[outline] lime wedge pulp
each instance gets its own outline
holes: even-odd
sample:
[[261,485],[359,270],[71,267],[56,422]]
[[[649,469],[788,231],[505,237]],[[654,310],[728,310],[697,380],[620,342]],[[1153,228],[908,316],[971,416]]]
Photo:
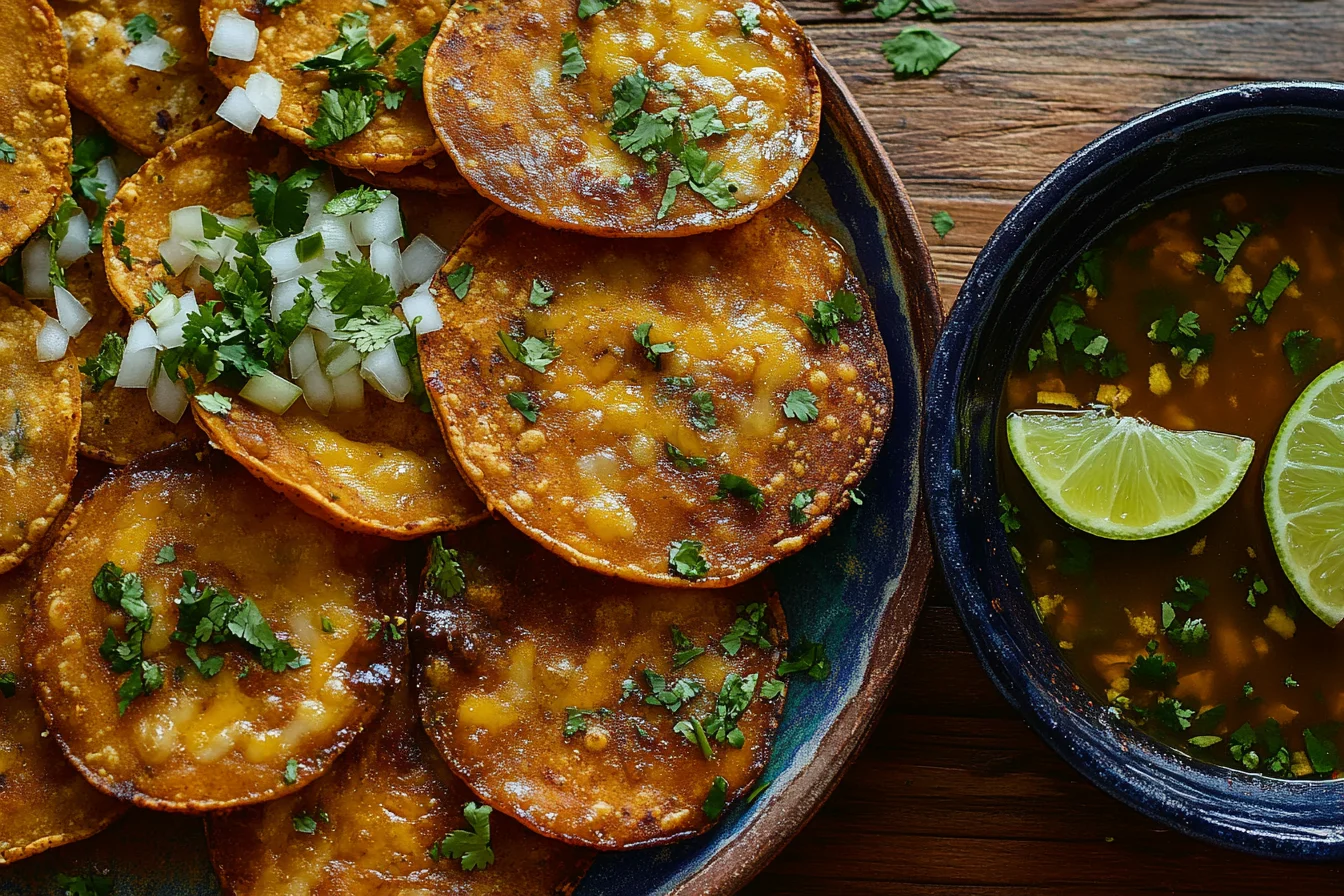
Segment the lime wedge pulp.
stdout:
[[1230,498],[1246,474],[1254,455],[1254,441],[1246,437],[1202,431],[1180,432],[1168,430],[1138,418],[1116,416],[1102,409],[1067,413],[1016,412],[1007,417],[1007,432],[1011,453],[1037,493],[1056,514],[1075,528],[1104,538],[1130,540],[1157,538],[1187,529],[1209,516]]
[[1273,543],[1282,567],[1306,605],[1324,622],[1335,627],[1344,617],[1344,362],[1325,371],[1306,388],[1289,410],[1275,438],[1265,470],[1265,511]]

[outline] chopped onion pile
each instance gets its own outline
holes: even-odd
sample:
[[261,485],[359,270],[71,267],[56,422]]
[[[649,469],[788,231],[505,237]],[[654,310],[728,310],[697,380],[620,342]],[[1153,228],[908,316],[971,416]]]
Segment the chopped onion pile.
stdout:
[[[394,340],[364,354],[339,330],[337,317],[326,303],[316,274],[334,266],[340,256],[366,257],[372,270],[387,277],[398,294],[411,290],[401,304],[405,318],[400,335],[432,333],[444,326],[428,284],[448,254],[426,235],[417,236],[403,252],[399,246],[403,231],[399,200],[392,194],[370,211],[341,216],[325,213],[324,206],[337,194],[328,174],[311,187],[304,230],[272,242],[263,253],[275,281],[270,298],[270,313],[275,323],[295,305],[306,288],[316,300],[307,324],[289,348],[286,365],[250,378],[238,396],[275,414],[284,414],[301,397],[313,411],[323,415],[362,408],[366,383],[393,401],[405,401],[412,389],[414,375],[401,360]],[[182,381],[174,381],[160,362],[160,352],[185,345],[184,329],[199,307],[194,291],[163,297],[130,328],[115,387],[146,390],[153,410],[174,422],[182,418],[191,397]],[[159,245],[160,256],[189,283],[202,282],[200,270],[216,271],[238,251],[234,239],[226,235],[206,240],[206,209],[192,205],[171,212],[169,238]],[[71,293],[58,287],[54,290],[58,317],[48,321],[39,338],[39,354],[47,361],[64,356],[68,341],[88,323],[89,314]],[[23,257],[26,286],[53,294],[49,276],[51,241],[32,240]],[[70,234],[57,249],[58,260],[87,247],[88,220],[81,215],[71,219]],[[278,97],[278,81],[273,86],[253,75],[246,92],[264,106]],[[226,224],[254,233],[261,229],[255,219],[218,219]]]

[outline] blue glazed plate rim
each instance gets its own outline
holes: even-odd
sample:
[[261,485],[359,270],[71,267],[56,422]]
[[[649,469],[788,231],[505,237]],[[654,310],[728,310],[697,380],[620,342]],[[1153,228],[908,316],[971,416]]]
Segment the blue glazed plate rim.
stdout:
[[927,422],[923,442],[927,498],[936,551],[973,650],[996,686],[1033,729],[1077,771],[1124,804],[1180,832],[1214,844],[1268,857],[1313,860],[1344,859],[1344,781],[1309,782],[1266,778],[1193,760],[1123,723],[1110,723],[1099,713],[1080,713],[1054,692],[1068,688],[1083,690],[1078,682],[1054,683],[1039,675],[1040,664],[1014,636],[979,576],[991,547],[963,537],[970,502],[963,494],[957,457],[963,385],[978,328],[1001,293],[1010,289],[1001,278],[1038,223],[1089,178],[1100,176],[1119,158],[1172,137],[1173,133],[1215,117],[1260,112],[1311,112],[1337,118],[1344,114],[1344,85],[1326,82],[1286,81],[1241,84],[1204,93],[1163,106],[1110,130],[1068,158],[1025,197],[996,229],[968,275],[936,350],[926,393]]

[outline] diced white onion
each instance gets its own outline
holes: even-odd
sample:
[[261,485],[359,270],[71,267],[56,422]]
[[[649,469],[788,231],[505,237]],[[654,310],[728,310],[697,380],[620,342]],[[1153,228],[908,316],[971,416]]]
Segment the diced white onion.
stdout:
[[215,113],[222,119],[232,124],[244,133],[252,134],[260,120],[260,113],[248,98],[246,92],[241,87],[233,87]]
[[324,372],[328,377],[335,378],[360,365],[361,358],[359,352],[347,342],[337,341],[331,343],[322,353],[320,359]]
[[177,209],[170,213],[170,235],[172,240],[182,243],[205,239],[204,224],[202,213],[206,211],[203,206],[195,205]]
[[158,248],[160,257],[174,272],[184,272],[198,256],[195,249],[190,245],[171,239],[160,243]]
[[70,338],[69,332],[55,319],[48,317],[36,338],[37,360],[41,362],[48,362],[58,360],[65,356]]
[[[336,194],[333,177],[329,168],[309,189],[308,194],[306,212],[310,219],[315,216],[323,214],[323,209],[326,203],[332,199]],[[315,226],[310,220],[307,226],[311,227]]]
[[92,316],[79,300],[65,288],[60,286],[55,286],[54,290],[57,317],[61,325],[72,339],[77,337],[90,320]]
[[266,72],[255,72],[248,77],[244,88],[248,98],[263,118],[271,119],[276,116],[282,99],[282,86],[280,81]]
[[66,235],[61,241],[57,248],[57,261],[63,268],[88,255],[91,250],[89,243],[90,231],[90,224],[85,212],[81,211],[69,218]]
[[[330,412],[334,399],[334,390],[331,382],[321,369],[319,364],[313,364],[303,376],[298,378],[298,382],[303,392],[305,403],[314,411],[325,416]],[[361,400],[362,398],[362,382],[361,385]]]
[[381,348],[365,357],[361,365],[361,374],[363,378],[390,399],[399,402],[404,401],[411,388],[411,380],[408,372],[401,362],[394,344],[390,342]]
[[379,240],[375,240],[369,247],[369,263],[373,270],[389,279],[393,292],[399,294],[405,286],[405,278],[400,253],[396,245]]
[[331,378],[333,393],[333,399],[332,410],[338,412],[356,410],[362,408],[364,403],[364,383],[358,368],[352,368],[339,376]]
[[180,297],[170,294],[145,313],[146,318],[157,328],[161,328],[171,320],[179,311],[181,306]]
[[394,194],[390,194],[373,211],[357,213],[349,216],[351,232],[356,245],[366,246],[377,240],[388,243],[394,242],[403,236],[403,232],[398,197]]
[[419,284],[427,281],[440,269],[447,257],[447,251],[441,247],[425,234],[421,233],[414,238],[400,256],[406,281],[413,284]]
[[157,350],[161,347],[157,339],[153,326],[144,320],[136,320],[131,325],[128,331],[125,352],[130,353],[148,348]]
[[191,264],[188,268],[183,278],[184,284],[194,290],[199,290],[212,285],[200,274],[200,264]]
[[407,325],[412,325],[417,335],[435,332],[442,329],[443,323],[435,300],[429,291],[428,285],[423,283],[400,303]]
[[188,405],[189,397],[183,382],[172,380],[163,366],[158,364],[153,381],[149,387],[148,397],[151,408],[166,419],[175,424],[180,421]]
[[357,248],[351,235],[347,218],[318,213],[309,215],[306,226],[307,231],[317,230],[323,234],[324,254],[333,259],[338,255],[354,255]]
[[301,388],[273,372],[267,371],[250,378],[240,391],[240,397],[266,410],[278,415],[283,415],[302,394]]
[[121,180],[116,165],[111,156],[106,156],[98,161],[93,179],[103,186],[104,197],[110,201],[119,188]]
[[286,281],[278,282],[274,285],[271,295],[271,316],[273,321],[278,323],[282,314],[289,310],[296,304],[298,296],[302,293],[303,288],[299,279],[292,279]]
[[308,322],[309,326],[329,337],[334,335],[337,331],[336,319],[334,314],[331,310],[315,304]]
[[300,260],[296,251],[299,237],[292,236],[273,242],[265,251],[263,257],[271,268],[276,282],[283,282],[314,273],[329,265],[329,261],[320,253],[305,261]]
[[51,246],[50,239],[43,234],[30,239],[22,251],[21,260],[25,296],[29,298],[49,298],[53,296],[52,285],[50,278],[50,256]]
[[226,10],[219,17],[208,48],[210,52],[217,56],[246,62],[254,59],[258,42],[259,32],[255,22],[234,10]]
[[302,380],[304,375],[319,361],[311,329],[304,329],[289,347],[289,358],[291,377],[303,386]]
[[125,64],[160,73],[169,67],[169,61],[175,54],[172,45],[161,36],[155,35],[146,39],[133,47],[126,56]]
[[143,389],[148,387],[157,361],[158,354],[155,348],[143,348],[137,351],[125,351],[115,383],[115,387],[129,389]]
[[178,310],[168,318],[164,324],[157,329],[157,337],[161,346],[165,348],[174,348],[185,344],[184,329],[190,316],[198,311],[198,305],[196,301],[194,292],[189,291],[178,300]]

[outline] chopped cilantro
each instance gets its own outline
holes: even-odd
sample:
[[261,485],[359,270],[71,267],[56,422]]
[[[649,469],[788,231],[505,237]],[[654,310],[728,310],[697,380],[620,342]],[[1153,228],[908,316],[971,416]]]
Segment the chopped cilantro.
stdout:
[[[1209,633],[1206,625],[1201,618],[1186,619],[1178,625],[1173,620],[1164,630],[1169,640],[1178,645],[1185,653],[1195,655],[1201,653],[1209,641]],[[1164,604],[1164,615],[1169,609],[1169,605]]]
[[311,835],[316,833],[318,825],[318,820],[313,816],[303,813],[292,817],[292,825],[294,830],[299,833]]
[[659,706],[674,714],[680,711],[683,706],[701,693],[704,686],[692,679],[680,679],[669,688],[666,678],[653,669],[645,668],[643,672],[651,692],[643,701],[646,705]]
[[768,789],[774,780],[765,780],[756,785],[746,797],[746,802],[749,804],[754,803],[765,790]]
[[1147,645],[1147,654],[1137,656],[1127,673],[1131,681],[1153,690],[1162,690],[1176,681],[1177,667],[1175,663],[1166,661],[1165,656],[1157,651],[1157,641],[1149,641]]
[[586,70],[587,66],[575,32],[568,31],[561,34],[561,78],[576,78]]
[[158,24],[154,17],[145,13],[139,13],[126,22],[124,29],[126,37],[135,44],[141,43],[148,39],[157,35],[158,31]]
[[418,99],[423,98],[423,77],[427,53],[429,48],[439,31],[441,23],[436,23],[430,31],[396,54],[394,75],[397,80],[404,84],[408,93]]
[[804,673],[814,680],[821,681],[829,676],[831,666],[830,661],[826,656],[823,644],[810,642],[805,639],[800,639],[794,652],[793,658],[781,662],[776,672],[778,678],[797,673]]
[[446,275],[445,280],[446,284],[459,301],[463,301],[468,294],[475,271],[474,266],[465,262]]
[[675,342],[661,342],[657,343],[651,342],[650,335],[653,322],[647,322],[636,326],[632,332],[634,340],[638,346],[644,349],[646,358],[657,370],[660,366],[662,355],[672,353],[675,349]]
[[1208,597],[1210,590],[1208,582],[1202,578],[1179,576],[1174,579],[1172,595],[1169,600],[1176,608],[1189,611],[1196,604]]
[[106,383],[115,379],[119,372],[125,349],[125,339],[117,333],[109,332],[103,336],[98,353],[86,359],[79,367],[81,373],[88,377],[91,392],[97,393]]
[[729,656],[736,656],[744,644],[751,644],[763,649],[768,649],[772,646],[767,637],[768,625],[766,619],[767,605],[760,602],[737,606],[738,615],[726,634],[718,641]]
[[1254,749],[1257,739],[1254,729],[1249,723],[1245,723],[1230,735],[1230,742],[1229,751],[1233,759],[1240,763],[1248,770],[1256,770],[1260,764],[1260,757]]
[[507,403],[529,422],[535,423],[538,418],[538,407],[527,393],[521,392],[510,392],[507,396]]
[[779,679],[771,678],[761,684],[760,695],[761,699],[766,700],[773,700],[784,692],[786,686],[784,681]]
[[157,553],[155,559],[156,565],[165,565],[177,561],[177,555],[175,545],[170,543],[163,545]]
[[1217,234],[1212,238],[1204,237],[1203,242],[1205,246],[1214,250],[1214,254],[1206,256],[1197,264],[1196,269],[1203,273],[1212,275],[1216,283],[1222,283],[1229,268],[1246,239],[1257,231],[1255,224],[1243,223],[1234,227],[1229,231]]
[[744,677],[735,672],[729,672],[725,678],[711,715],[706,718],[703,724],[705,734],[720,743],[726,742],[737,750],[743,747],[746,739],[737,724],[753,698],[758,680],[758,673],[752,673]]
[[897,78],[903,78],[917,74],[928,77],[961,49],[960,45],[926,28],[920,27],[907,27],[895,38],[884,41],[881,45],[882,52]]
[[1245,567],[1241,567],[1234,574],[1234,578],[1238,581],[1248,585],[1248,590],[1246,596],[1246,603],[1253,608],[1257,606],[1258,598],[1268,593],[1268,586],[1264,579],[1257,574],[1253,574]]
[[1021,530],[1021,524],[1018,518],[1020,511],[1006,495],[1001,494],[998,501],[1000,510],[998,519],[1005,533],[1011,535]]
[[560,357],[561,349],[556,345],[551,337],[540,338],[533,336],[528,336],[520,342],[505,332],[499,330],[497,334],[508,356],[521,364],[539,373],[544,373],[551,362]]
[[815,342],[822,345],[839,343],[840,339],[838,327],[842,320],[857,322],[862,319],[862,312],[856,294],[846,290],[837,290],[829,301],[817,300],[813,302],[813,315],[809,316],[801,313],[797,315],[807,328]]
[[730,497],[734,497],[741,500],[754,510],[759,511],[764,507],[764,496],[760,489],[744,477],[729,473],[720,475],[718,482],[718,489],[711,501],[718,502]]
[[0,695],[8,699],[15,696],[17,687],[17,677],[15,673],[11,672],[0,673]]
[[708,431],[714,429],[718,422],[711,393],[702,390],[694,392],[689,396],[689,402],[691,409],[691,423],[697,429]]
[[1217,744],[1222,742],[1222,737],[1211,735],[1199,735],[1188,738],[1187,743],[1191,746],[1198,749],[1207,749]]
[[112,892],[113,882],[112,878],[95,875],[91,875],[76,877],[58,873],[55,880],[56,886],[61,889],[65,896],[109,896]]
[[1249,699],[1254,696],[1255,690],[1251,682],[1249,680],[1243,684],[1243,697]]
[[1206,358],[1212,351],[1214,339],[1213,333],[1200,333],[1199,315],[1193,311],[1188,311],[1178,315],[1174,306],[1167,306],[1162,312],[1160,317],[1151,323],[1148,332],[1148,338],[1156,343],[1169,345],[1173,356],[1192,365]]
[[670,627],[673,644],[677,651],[673,657],[673,668],[676,669],[686,665],[699,656],[705,653],[705,649],[696,646],[675,624]]
[[721,814],[726,804],[727,780],[721,776],[715,776],[711,784],[709,792],[702,806],[704,813],[711,821],[716,820]]
[[1316,365],[1319,351],[1323,340],[1319,337],[1313,337],[1308,329],[1298,329],[1285,334],[1282,344],[1282,351],[1294,375],[1301,376]]
[[287,761],[282,777],[282,782],[287,785],[292,785],[296,783],[298,779],[298,761],[292,758]]
[[621,0],[579,0],[577,14],[580,19],[586,19],[607,9],[614,8]]
[[790,219],[790,222],[801,234],[808,236],[814,235],[812,229],[802,222],[796,220]]
[[14,164],[17,159],[17,149],[2,136],[0,136],[0,162],[8,164]]
[[693,745],[700,749],[704,758],[708,760],[713,758],[713,750],[700,719],[693,718],[688,720],[684,719],[678,721],[673,727],[673,732],[681,734]]
[[373,211],[390,195],[391,191],[372,188],[366,185],[360,184],[353,188],[343,191],[327,201],[323,207],[324,213],[336,216],[347,216],[353,214]]
[[1178,700],[1174,698],[1163,698],[1157,702],[1154,714],[1157,721],[1174,732],[1181,732],[1191,727],[1191,720],[1196,710],[1187,708]]
[[804,525],[809,521],[805,510],[813,503],[817,489],[813,488],[796,493],[792,499],[788,508],[790,524],[797,526]]
[[125,614],[124,639],[118,638],[113,628],[108,627],[99,653],[115,673],[131,673],[118,689],[118,713],[124,715],[133,699],[157,691],[163,685],[163,668],[143,657],[143,642],[153,623],[153,612],[145,601],[142,581],[136,573],[127,573],[113,562],[106,562],[91,582],[94,597]]
[[690,580],[703,579],[709,571],[709,564],[701,553],[703,546],[701,542],[687,539],[670,543],[668,551],[669,569],[673,574]]
[[744,37],[750,36],[752,32],[760,27],[759,11],[760,7],[754,3],[748,3],[734,11],[739,21],[741,31]]
[[1048,324],[1041,336],[1041,347],[1028,349],[1028,368],[1034,370],[1041,362],[1058,363],[1066,370],[1079,367],[1107,378],[1118,377],[1128,370],[1125,353],[1113,351],[1109,339],[1101,330],[1084,324],[1085,312],[1081,305],[1070,297],[1060,297],[1051,311]]
[[932,214],[931,222],[934,229],[940,239],[945,238],[955,227],[955,223],[951,215],[945,211],[937,211]]
[[405,636],[406,619],[402,617],[392,617],[384,614],[381,618],[376,618],[371,622],[365,640],[375,640],[381,635],[384,640],[393,642],[402,640]]
[[1244,329],[1248,322],[1263,326],[1274,306],[1287,288],[1295,281],[1300,272],[1299,266],[1291,258],[1284,258],[1273,269],[1264,287],[1247,301],[1247,314],[1238,315],[1233,326],[1233,331]]
[[549,304],[550,300],[554,295],[554,290],[541,280],[537,279],[533,279],[529,293],[528,301],[530,305],[537,307],[543,307]]
[[321,617],[321,628],[324,633],[330,634],[335,632],[335,628],[330,618],[325,615]]
[[701,469],[707,467],[707,458],[698,456],[688,456],[670,442],[664,444],[666,453],[678,471],[689,472],[691,468]]
[[1308,728],[1303,731],[1304,741],[1307,755],[1314,772],[1321,774],[1328,774],[1340,768],[1340,757],[1332,734],[1320,728]]
[[247,172],[254,214],[259,224],[273,228],[279,236],[287,236],[299,233],[306,226],[308,194],[314,183],[321,177],[322,171],[316,167],[306,167],[300,169],[281,181],[274,175],[253,170]]
[[465,592],[466,588],[465,574],[458,557],[458,552],[454,549],[445,548],[441,536],[435,536],[431,542],[429,552],[429,563],[426,575],[426,581],[443,598],[452,598]]
[[586,710],[575,707],[566,707],[566,718],[563,729],[563,736],[567,738],[586,731],[589,718],[601,718],[612,714],[611,710],[604,708],[600,708],[592,710]]
[[797,389],[789,392],[782,405],[783,411],[786,417],[806,423],[815,421],[818,417],[818,409],[816,403],[816,397],[809,389]]
[[205,411],[227,418],[232,409],[232,399],[227,395],[217,392],[212,393],[199,393],[195,396],[197,404]]
[[1284,678],[1283,683],[1287,688],[1295,688],[1299,687],[1298,681],[1290,674]]
[[885,21],[894,17],[904,10],[912,0],[879,0],[873,11],[874,17],[880,20]]
[[957,10],[954,0],[915,0],[917,14],[929,17],[937,21],[949,19],[956,14]]
[[207,645],[222,645],[234,638],[247,645],[264,668],[275,673],[306,667],[310,661],[286,641],[278,639],[255,603],[250,598],[239,598],[223,588],[200,584],[195,571],[185,570],[182,574],[184,584],[179,590],[176,602],[178,609],[178,623],[170,639],[185,645],[188,658],[204,678],[210,678],[219,673],[223,665],[223,656],[217,654],[205,659],[200,658],[198,648]]
[[320,95],[318,107],[318,116],[312,125],[303,129],[308,136],[307,147],[314,149],[325,148],[346,139],[363,130],[372,120],[378,104],[378,98],[349,87],[345,88],[324,90]]

